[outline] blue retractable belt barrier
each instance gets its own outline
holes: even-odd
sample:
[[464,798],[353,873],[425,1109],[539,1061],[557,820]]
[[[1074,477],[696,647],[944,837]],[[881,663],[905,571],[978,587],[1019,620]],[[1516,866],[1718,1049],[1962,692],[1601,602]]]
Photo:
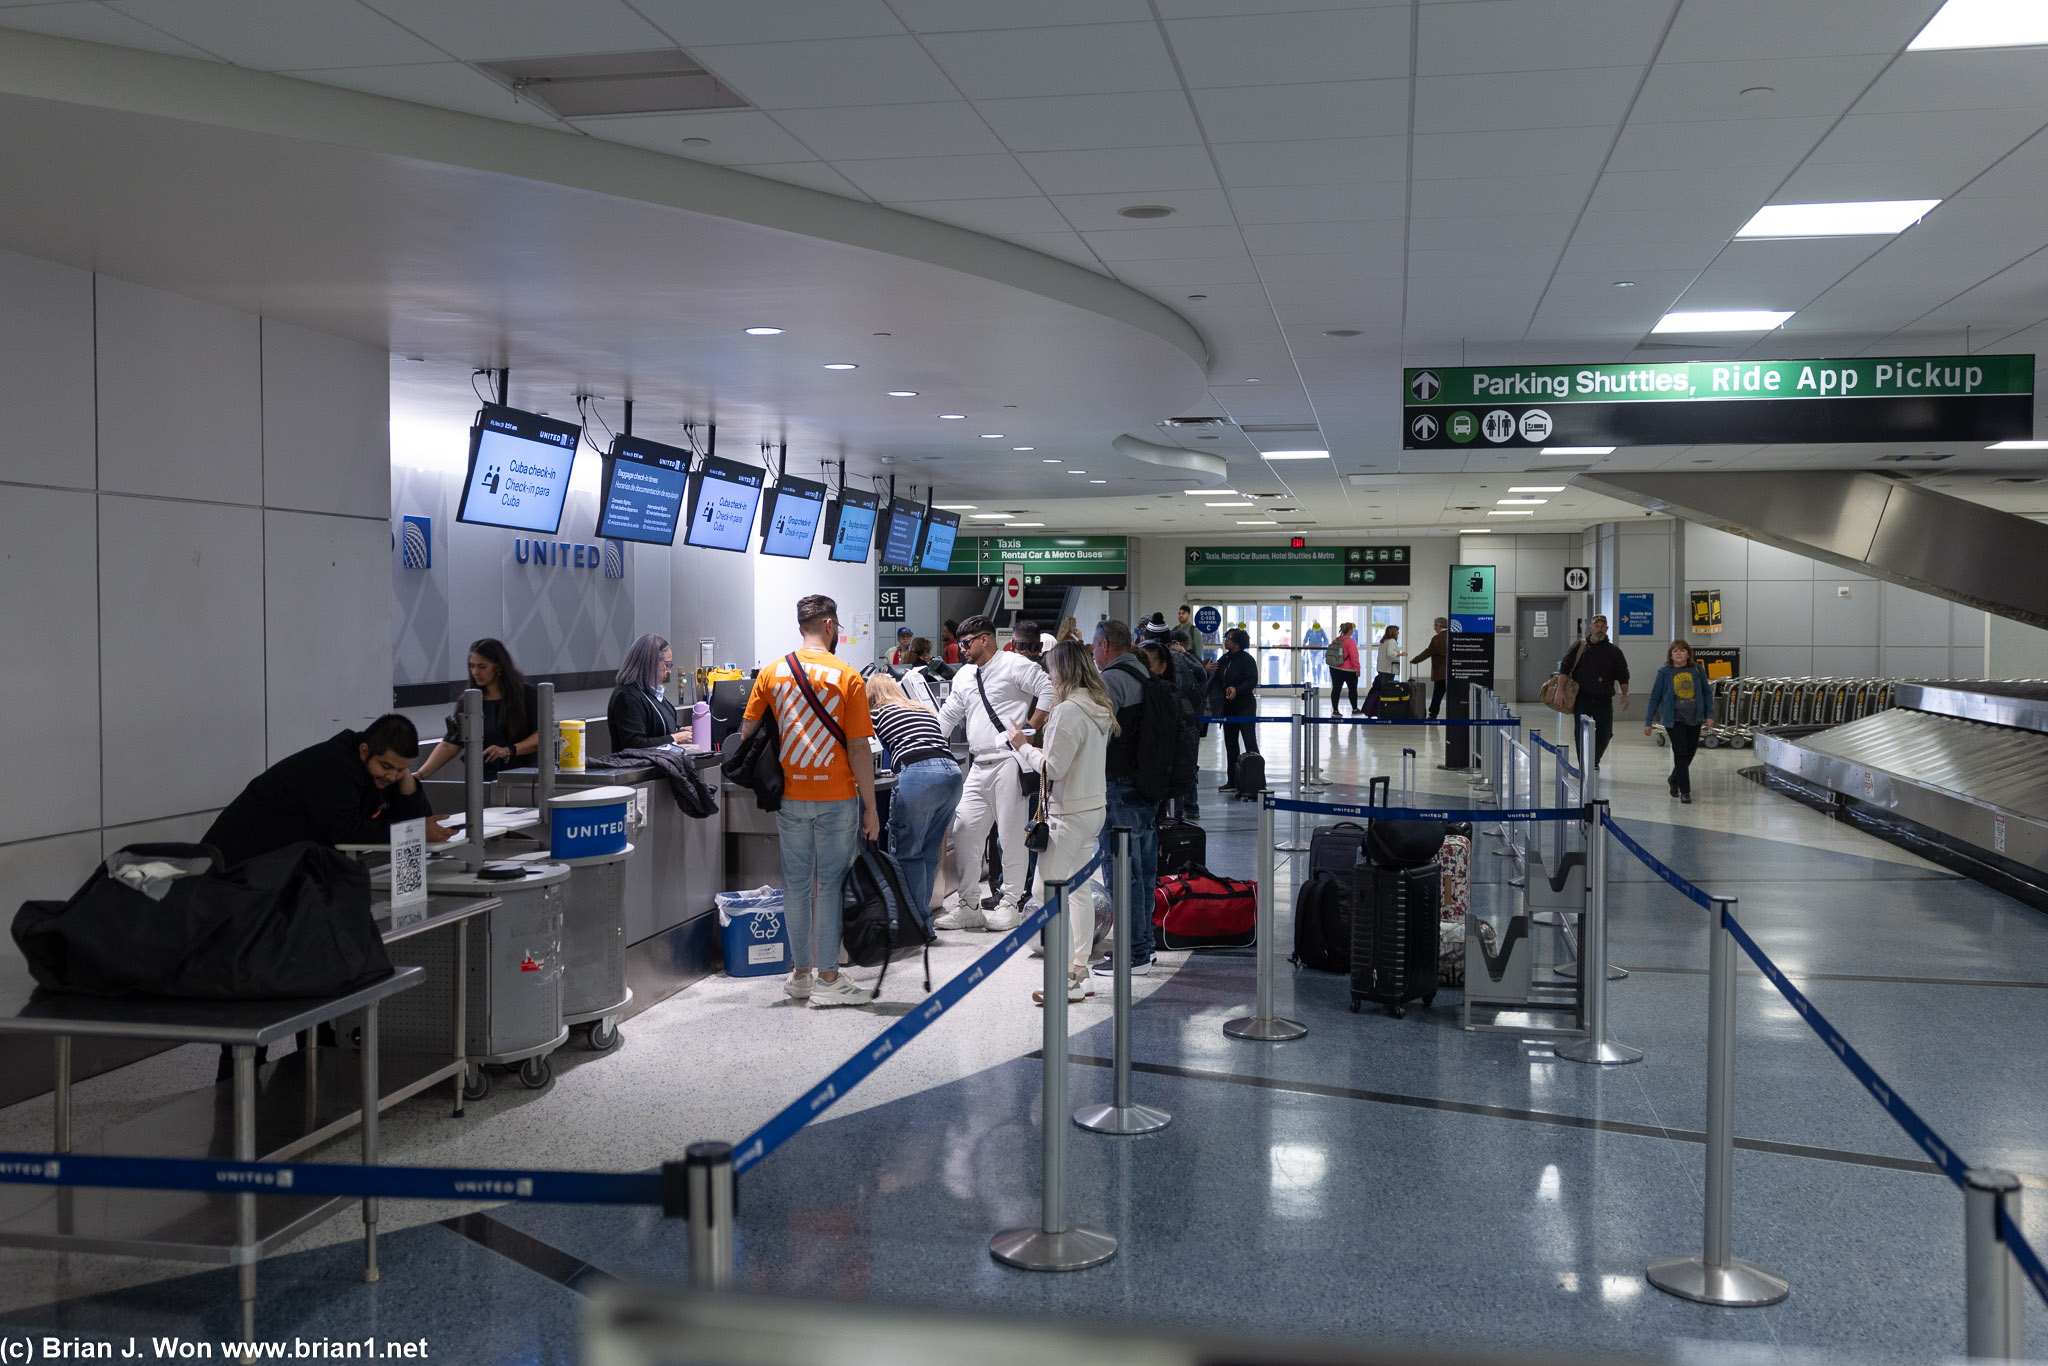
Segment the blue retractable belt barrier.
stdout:
[[1518,808],[1430,809],[1301,801],[1276,796],[1268,793],[1263,804],[1272,810],[1376,819],[1451,821],[1583,821],[1586,815],[1581,808]]
[[326,1197],[368,1197],[450,1200],[505,1199],[537,1202],[606,1205],[662,1205],[661,1173],[603,1173],[543,1170],[505,1170],[311,1163],[273,1163],[210,1159],[68,1154],[0,1153],[0,1183],[76,1187],[110,1187]]
[[1711,910],[1714,904],[1710,896],[1649,853],[1643,846],[1630,837],[1617,821],[1608,814],[1603,823],[1625,847],[1652,871],[1687,898],[1704,908]]
[[2048,1301],[2048,1270],[2006,1208],[2000,1205],[2000,1235],[2026,1277],[2044,1301]]
[[1581,771],[1570,762],[1568,750],[1547,741],[1540,734],[1532,731],[1530,738],[1532,742],[1551,752],[1555,756],[1564,772],[1575,779],[1582,776]]
[[1304,725],[1360,725],[1448,727],[1514,727],[1522,724],[1518,718],[1451,718],[1445,719],[1358,717],[1313,717],[1293,715],[1246,715],[1205,715],[1195,718],[1198,722],[1213,724],[1290,724],[1298,720]]
[[[1026,944],[1054,914],[1053,904],[1048,901],[1024,919],[1017,928],[965,970],[942,985],[924,1002],[770,1120],[735,1146],[734,1173],[740,1175],[767,1157],[856,1086]],[[1083,883],[1103,864],[1101,853],[1063,881],[1070,889]]]

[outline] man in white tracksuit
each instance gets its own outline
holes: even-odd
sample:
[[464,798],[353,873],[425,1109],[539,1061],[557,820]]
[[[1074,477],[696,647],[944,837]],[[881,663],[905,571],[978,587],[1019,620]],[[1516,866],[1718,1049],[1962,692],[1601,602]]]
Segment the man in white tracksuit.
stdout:
[[[1008,931],[1020,923],[1026,893],[1024,829],[1028,812],[1020,784],[1020,766],[1007,740],[1007,729],[1021,724],[1038,730],[1054,704],[1052,683],[1043,669],[1024,655],[999,649],[992,620],[981,614],[962,621],[957,636],[963,661],[939,718],[941,730],[949,736],[964,725],[971,755],[950,835],[957,869],[957,888],[945,912],[933,922],[938,929]],[[993,822],[1003,851],[1005,883],[999,905],[984,916],[978,894],[986,837]]]

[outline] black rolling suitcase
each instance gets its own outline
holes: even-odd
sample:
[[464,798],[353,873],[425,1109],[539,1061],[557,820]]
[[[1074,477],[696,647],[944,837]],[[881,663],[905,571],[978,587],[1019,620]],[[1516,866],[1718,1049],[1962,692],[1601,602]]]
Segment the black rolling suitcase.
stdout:
[[1398,1019],[1408,1002],[1419,999],[1426,1005],[1433,1003],[1438,987],[1439,923],[1442,892],[1440,871],[1434,861],[1444,839],[1441,822],[1377,819],[1371,823],[1354,872],[1351,931],[1351,1008],[1355,1013],[1367,999],[1382,1005]]
[[1178,818],[1164,817],[1158,821],[1158,849],[1157,870],[1160,877],[1182,872],[1189,868],[1206,866],[1206,832],[1198,823]]
[[1384,719],[1413,719],[1415,714],[1413,690],[1408,682],[1393,679],[1378,687],[1378,715]]
[[1240,754],[1232,795],[1238,801],[1257,801],[1266,787],[1266,770],[1263,755],[1253,752]]

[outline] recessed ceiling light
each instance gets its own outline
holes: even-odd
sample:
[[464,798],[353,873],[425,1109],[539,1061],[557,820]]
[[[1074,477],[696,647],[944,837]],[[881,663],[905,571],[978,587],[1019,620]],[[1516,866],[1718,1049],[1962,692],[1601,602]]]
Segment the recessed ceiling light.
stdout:
[[1237,524],[1248,526],[1270,526],[1278,524],[1272,519],[1238,519]]
[[1539,453],[1545,455],[1602,455],[1611,454],[1616,448],[1612,446],[1561,447],[1542,447]]
[[1334,338],[1349,338],[1361,335],[1361,330],[1353,328],[1327,329],[1323,335]]
[[887,391],[887,396],[896,397],[911,397],[918,396],[918,391],[907,391],[900,390],[896,391]]
[[1035,451],[1035,446],[1019,446],[1011,448],[1016,452],[1026,452]]
[[1013,514],[1005,513],[976,513],[971,516],[970,520],[1009,520]]
[[943,510],[956,511],[972,511],[979,505],[965,504],[936,504],[935,506]]
[[1156,220],[1171,216],[1178,210],[1171,206],[1155,204],[1137,204],[1123,207],[1117,210],[1119,216],[1139,220]]
[[1061,461],[1057,458],[1042,458],[1042,463],[1061,463]]
[[1043,527],[1045,523],[1034,521],[1016,521],[1009,524],[1013,527],[1019,528],[1032,527]]
[[1493,528],[1480,527],[1478,528],[1467,528],[1461,529],[1459,534],[1464,535],[1492,534]]
[[2048,440],[2009,440],[1990,445],[1985,449],[1994,450],[2037,450],[2048,449]]
[[1948,0],[1906,48],[1911,51],[2048,45],[2048,11],[2033,0]]
[[1778,328],[1793,315],[1794,311],[1754,310],[1708,310],[1704,311],[1675,311],[1666,313],[1651,330],[1655,333],[1765,332]]
[[1760,209],[1736,234],[1736,238],[1797,238],[1895,234],[1906,230],[1942,202],[1937,199],[1768,205]]
[[1545,505],[1549,500],[1545,498],[1535,497],[1522,497],[1520,498],[1505,498],[1496,500],[1497,504],[1506,505],[1524,504],[1529,505]]
[[711,139],[699,136],[684,137],[680,141],[682,145],[710,145]]
[[1533,510],[1496,510],[1487,511],[1488,516],[1534,516]]
[[1263,382],[1257,378],[1245,378],[1242,382],[1252,384]]
[[1064,472],[1073,475],[1083,475],[1087,474],[1087,470],[1077,469],[1069,469]]
[[943,413],[936,416],[943,420],[964,420],[965,414],[949,413]]
[[1286,450],[1261,452],[1262,457],[1269,461],[1284,460],[1328,459],[1330,453],[1326,450]]
[[1105,484],[1109,481],[1105,479],[1091,479],[1088,481],[1092,484]]
[[1219,495],[1232,496],[1240,496],[1236,490],[1228,488],[1216,488],[1210,489],[1184,490],[1186,496],[1215,496]]
[[1767,86],[1760,85],[1742,88],[1739,93],[1744,97],[1761,97],[1770,95],[1775,93],[1775,88]]
[[857,365],[853,363],[840,362],[838,363],[825,363],[820,367],[827,370],[842,371],[849,371],[857,369]]
[[1233,501],[1204,503],[1206,507],[1215,508],[1247,508],[1257,506],[1253,501]]
[[770,336],[783,334],[784,329],[778,327],[760,326],[752,326],[744,329],[745,335],[756,336]]
[[1537,493],[1556,493],[1565,491],[1564,486],[1510,486],[1509,492],[1522,494]]
[[1631,280],[1619,280],[1614,282],[1614,287],[1623,288],[1635,287],[1636,282]]
[[1188,300],[1193,301],[1202,301],[1207,300],[1209,296],[1205,294],[1192,294],[1187,296]]

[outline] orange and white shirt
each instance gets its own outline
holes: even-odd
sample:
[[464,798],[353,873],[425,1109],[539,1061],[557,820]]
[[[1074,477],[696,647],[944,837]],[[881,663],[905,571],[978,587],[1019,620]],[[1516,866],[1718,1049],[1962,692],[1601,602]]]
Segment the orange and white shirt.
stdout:
[[[749,720],[758,719],[774,706],[786,800],[835,801],[857,797],[858,790],[846,752],[821,719],[790,672],[786,655],[763,667],[757,675],[744,715]],[[862,744],[874,733],[865,687],[858,670],[831,653],[803,648],[795,652],[821,705],[839,726],[849,744]]]

